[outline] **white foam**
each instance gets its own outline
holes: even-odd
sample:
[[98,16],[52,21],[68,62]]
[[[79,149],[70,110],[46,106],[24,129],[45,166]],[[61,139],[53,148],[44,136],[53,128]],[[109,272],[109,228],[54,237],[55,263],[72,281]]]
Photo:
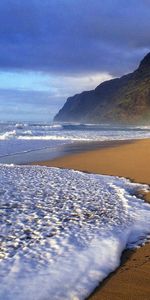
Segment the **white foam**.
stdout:
[[116,127],[109,127],[105,125],[104,128],[99,125],[95,125],[93,129],[92,128],[93,125],[88,124],[84,125],[78,124],[72,126],[68,125],[66,128],[61,125],[57,124],[49,125],[51,124],[34,124],[25,124],[20,123],[13,125],[8,125],[2,126],[2,130],[0,136],[0,140],[9,140],[15,139],[14,140],[32,140],[36,141],[40,140],[53,141],[64,141],[69,143],[76,141],[95,141],[116,140],[137,139],[146,138],[150,138],[150,133],[149,126],[135,126],[126,128],[120,127],[122,128]]
[[89,141],[92,139],[88,138],[80,137],[67,136],[53,135],[47,135],[39,136],[41,135],[35,136],[31,135],[33,136],[25,135],[27,136],[18,136],[17,139],[22,140],[50,140],[54,141],[52,140],[69,141]]
[[14,138],[16,135],[16,130],[11,130],[13,131],[5,132],[5,133],[0,135],[0,140],[6,140],[12,138]]
[[24,128],[24,124],[20,123],[16,123],[15,126],[17,129],[23,129]]
[[145,242],[150,231],[150,205],[135,196],[136,191],[142,188],[147,190],[149,186],[132,183],[124,178],[87,174],[81,172],[42,167],[23,167],[0,165],[1,179],[0,183],[1,205],[1,234],[2,240],[0,278],[0,300],[26,300],[61,299],[65,300],[84,299],[96,286],[102,280],[119,265],[121,253],[125,247],[136,247],[141,243]]

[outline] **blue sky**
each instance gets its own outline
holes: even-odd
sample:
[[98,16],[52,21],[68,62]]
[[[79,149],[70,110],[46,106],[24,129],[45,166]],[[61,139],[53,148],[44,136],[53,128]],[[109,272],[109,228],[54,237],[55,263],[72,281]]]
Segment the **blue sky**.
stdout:
[[128,1],[122,0],[32,0],[1,0],[0,5],[0,120],[17,120],[50,121],[66,100],[70,96],[83,90],[89,90],[96,87],[100,82],[129,72],[136,68],[143,57],[150,50],[150,38],[149,34],[150,22],[150,0],[132,0]]

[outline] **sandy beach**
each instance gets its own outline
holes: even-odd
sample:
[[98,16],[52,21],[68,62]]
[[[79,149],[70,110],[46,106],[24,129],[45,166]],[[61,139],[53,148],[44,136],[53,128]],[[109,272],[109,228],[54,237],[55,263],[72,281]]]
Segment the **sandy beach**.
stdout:
[[[129,178],[134,182],[150,184],[150,139],[146,139],[123,143],[113,142],[113,144],[106,144],[106,147],[102,147],[98,149],[78,154],[66,156],[57,159],[35,163],[34,164],[79,170],[87,172],[119,176]],[[150,244],[146,244],[146,245],[137,250],[129,251],[125,251],[122,257],[122,261],[121,266],[102,283],[100,285],[88,299],[118,300],[120,299],[129,300],[148,300],[150,291],[149,285],[150,271],[150,265],[149,261],[150,257],[149,250],[150,252]],[[150,202],[150,193],[144,195],[145,199]]]

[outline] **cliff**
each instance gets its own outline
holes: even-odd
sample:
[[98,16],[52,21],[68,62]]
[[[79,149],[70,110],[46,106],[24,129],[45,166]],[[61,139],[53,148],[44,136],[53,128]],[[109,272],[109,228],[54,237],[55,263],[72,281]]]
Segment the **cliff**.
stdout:
[[68,98],[66,102],[62,108],[55,117],[54,120],[56,122],[69,122],[92,123],[128,123],[132,124],[141,123],[150,123],[150,53],[148,53],[141,62],[138,68],[134,72],[124,76],[120,78],[113,79],[102,83],[93,90],[89,91],[85,91],[81,93],[74,96]]

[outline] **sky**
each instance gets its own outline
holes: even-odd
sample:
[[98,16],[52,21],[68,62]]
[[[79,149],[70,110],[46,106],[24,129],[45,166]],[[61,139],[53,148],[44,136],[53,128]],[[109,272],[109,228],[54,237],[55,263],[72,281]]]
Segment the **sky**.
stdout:
[[94,88],[103,81],[131,72],[138,67],[139,62],[150,50],[150,0],[62,0],[0,0],[0,121],[39,121],[50,122],[69,96],[71,96],[84,90],[89,90]]

